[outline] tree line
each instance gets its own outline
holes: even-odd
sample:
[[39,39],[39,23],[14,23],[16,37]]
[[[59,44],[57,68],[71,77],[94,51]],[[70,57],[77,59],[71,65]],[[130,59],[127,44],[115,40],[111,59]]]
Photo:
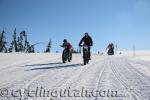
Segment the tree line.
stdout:
[[[15,29],[12,35],[12,37],[13,37],[11,42],[9,47],[8,44],[6,37],[6,32],[3,30],[0,34],[0,52],[7,53],[18,52],[31,53],[35,53],[35,45],[40,44],[41,42],[33,44],[30,44],[32,43],[28,40],[28,36],[26,31],[24,30],[20,32],[21,33],[17,35],[16,29]],[[47,45],[46,50],[43,52],[51,52],[51,40],[50,40]]]

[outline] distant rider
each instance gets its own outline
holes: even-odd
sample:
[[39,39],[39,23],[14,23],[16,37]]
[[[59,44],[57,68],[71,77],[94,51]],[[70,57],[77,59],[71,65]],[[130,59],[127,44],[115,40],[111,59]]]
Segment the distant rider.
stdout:
[[68,41],[67,43],[67,39],[64,39],[63,41],[63,45],[62,43],[61,47],[65,48],[63,52],[66,50],[68,54],[70,53],[71,58],[72,56],[72,46]]
[[108,54],[110,55],[114,55],[114,44],[112,43],[110,43],[107,47],[106,49],[108,49]]
[[91,59],[91,57],[90,46],[93,46],[93,41],[90,35],[86,32],[84,37],[83,37],[79,43],[79,45],[80,47],[83,41],[84,43],[82,44],[88,46],[89,55],[89,59]]

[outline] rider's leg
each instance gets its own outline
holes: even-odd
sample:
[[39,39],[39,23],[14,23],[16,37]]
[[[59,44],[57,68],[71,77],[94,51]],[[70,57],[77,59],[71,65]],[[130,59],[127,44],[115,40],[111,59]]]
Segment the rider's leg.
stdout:
[[70,58],[72,61],[72,50],[69,49]]
[[91,61],[91,54],[90,47],[88,47],[89,54],[89,58]]
[[64,48],[62,55],[62,59],[63,63],[67,63],[66,62],[65,52],[66,52]]
[[84,47],[83,48],[83,58],[85,58],[85,54]]
[[65,53],[65,48],[63,51],[63,56]]
[[69,62],[71,61],[70,54],[70,50],[71,49],[67,48],[67,58]]

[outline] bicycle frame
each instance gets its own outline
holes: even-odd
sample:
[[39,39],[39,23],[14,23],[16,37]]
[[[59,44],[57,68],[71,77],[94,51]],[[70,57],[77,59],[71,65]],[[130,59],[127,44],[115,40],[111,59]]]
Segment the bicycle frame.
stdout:
[[89,60],[89,46],[85,45],[81,46],[83,47],[83,59],[84,65],[88,64]]
[[65,48],[63,51],[62,56],[62,60],[64,64],[68,59],[68,61],[69,63],[72,59],[72,55],[70,51],[69,51]]

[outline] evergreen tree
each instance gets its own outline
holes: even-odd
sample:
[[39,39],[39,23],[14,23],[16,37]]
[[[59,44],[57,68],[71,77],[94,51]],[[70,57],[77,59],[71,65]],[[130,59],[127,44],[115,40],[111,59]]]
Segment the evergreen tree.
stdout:
[[[25,30],[21,32],[20,35],[21,43],[19,44],[22,44],[22,48],[23,52],[29,53],[34,50],[30,50],[32,49],[31,48],[33,49],[33,46],[31,46],[28,40],[26,31]],[[23,44],[23,42],[24,42],[24,43]]]
[[30,47],[29,45],[28,53],[35,53],[34,46],[35,45],[31,45]]
[[5,33],[4,29],[0,35],[0,52],[4,52],[7,53],[6,42]]
[[26,31],[22,31],[23,36],[25,40],[24,41],[24,50],[25,52],[29,52],[29,47],[30,47],[29,43],[27,39],[27,35]]
[[45,52],[51,52],[51,39],[48,44]]
[[19,37],[18,38],[18,51],[20,52],[24,52],[23,39],[23,33],[21,32]]
[[15,51],[13,52],[18,52],[18,45],[16,39],[16,33],[17,35],[16,31],[16,27],[13,34],[13,40],[10,47],[9,51],[11,52]]

